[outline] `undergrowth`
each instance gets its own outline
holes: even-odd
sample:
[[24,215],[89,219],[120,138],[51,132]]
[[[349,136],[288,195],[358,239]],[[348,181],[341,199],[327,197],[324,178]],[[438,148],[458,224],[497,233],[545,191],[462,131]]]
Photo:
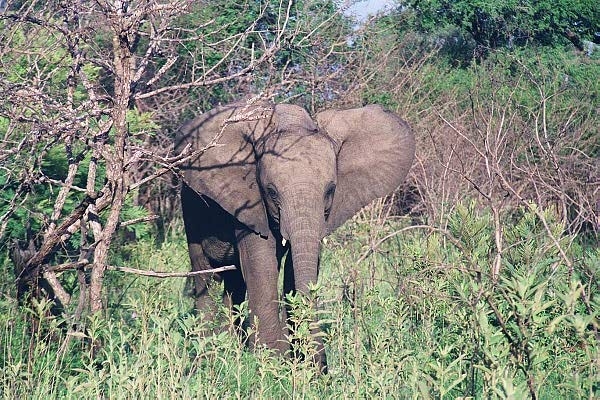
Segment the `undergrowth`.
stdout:
[[[184,295],[185,280],[136,277],[113,272],[107,284],[108,314],[105,318],[87,317],[84,332],[66,333],[69,322],[45,316],[50,304],[40,303],[25,311],[8,294],[0,297],[0,394],[2,398],[178,398],[440,398],[594,398],[600,394],[600,370],[597,284],[600,250],[569,236],[548,211],[544,215],[571,263],[566,262],[536,215],[524,209],[505,217],[500,273],[495,277],[492,267],[497,256],[491,214],[468,205],[458,205],[443,227],[410,227],[406,220],[356,218],[325,240],[318,288],[320,306],[317,314],[324,331],[330,373],[319,376],[307,357],[281,359],[264,349],[247,350],[230,331],[235,317],[223,312],[217,326],[192,312],[192,301]],[[126,264],[140,268],[149,266],[158,270],[186,270],[188,263],[183,234],[177,234],[159,247],[145,241],[132,248]],[[302,299],[290,298],[297,320],[293,334],[296,351],[312,352],[309,324],[310,312]],[[35,332],[27,322],[32,314],[43,320]],[[95,353],[91,343],[103,344]]]

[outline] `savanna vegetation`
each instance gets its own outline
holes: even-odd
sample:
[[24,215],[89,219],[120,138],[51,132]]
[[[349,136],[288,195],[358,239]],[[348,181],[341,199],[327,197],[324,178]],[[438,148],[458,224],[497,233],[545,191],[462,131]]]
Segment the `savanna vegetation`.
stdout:
[[[162,1],[150,0],[75,2],[0,0],[0,397],[17,398],[590,398],[600,397],[599,311],[600,234],[600,15],[593,1],[408,1],[359,25],[343,12],[345,4],[332,1]],[[232,332],[235,318],[246,318],[245,307],[211,321],[193,310],[185,276],[189,263],[177,196],[178,166],[200,149],[175,156],[171,143],[178,126],[190,117],[226,101],[262,98],[302,105],[310,111],[380,102],[412,124],[418,141],[416,161],[406,183],[393,197],[376,202],[323,241],[317,317],[323,328],[330,370],[319,376],[310,362],[312,310],[301,296],[286,299],[294,309],[293,349],[308,356],[281,359],[260,348],[249,352]]]

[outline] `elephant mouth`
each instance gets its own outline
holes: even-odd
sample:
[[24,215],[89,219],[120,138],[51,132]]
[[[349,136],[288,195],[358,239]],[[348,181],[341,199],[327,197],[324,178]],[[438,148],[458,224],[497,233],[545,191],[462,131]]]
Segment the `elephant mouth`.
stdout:
[[284,248],[288,247],[291,245],[290,242],[290,237],[287,233],[285,229],[280,229],[279,234],[280,232],[281,237],[280,242],[279,244]]

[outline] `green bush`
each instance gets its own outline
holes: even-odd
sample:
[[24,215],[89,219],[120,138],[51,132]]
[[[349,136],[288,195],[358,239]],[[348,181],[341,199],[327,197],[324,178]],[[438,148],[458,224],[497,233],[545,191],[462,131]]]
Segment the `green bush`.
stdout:
[[[45,303],[23,313],[9,297],[0,299],[0,393],[3,398],[85,398],[94,397],[129,398],[137,396],[191,398],[525,398],[534,395],[541,399],[568,398],[591,398],[598,395],[599,370],[597,277],[599,249],[566,244],[578,238],[568,236],[548,211],[542,212],[571,260],[578,260],[568,267],[536,214],[525,210],[504,217],[502,265],[498,278],[491,273],[496,253],[491,213],[469,204],[457,206],[444,228],[412,228],[403,220],[394,221],[362,216],[353,220],[326,240],[322,260],[322,275],[318,288],[320,306],[316,313],[324,330],[330,373],[320,377],[308,361],[312,347],[308,329],[313,313],[301,299],[292,299],[297,324],[293,333],[297,350],[309,353],[307,357],[281,359],[264,350],[247,351],[231,331],[234,318],[223,311],[217,327],[191,312],[192,301],[183,294],[185,283],[179,278],[160,280],[113,272],[107,277],[108,317],[87,319],[85,333],[66,334],[57,319],[45,319],[34,333],[26,322],[26,313],[43,316]],[[132,249],[128,264],[134,267],[162,270],[187,270],[188,262],[182,231],[159,247],[146,240]],[[98,340],[104,345],[95,357],[89,343]]]

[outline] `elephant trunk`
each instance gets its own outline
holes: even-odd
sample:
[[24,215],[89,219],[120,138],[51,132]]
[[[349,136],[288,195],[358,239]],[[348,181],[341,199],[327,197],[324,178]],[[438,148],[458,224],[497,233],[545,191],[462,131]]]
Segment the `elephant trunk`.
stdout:
[[310,284],[315,284],[317,280],[320,245],[320,234],[316,232],[314,227],[307,227],[301,225],[307,225],[306,221],[301,221],[297,224],[301,226],[293,228],[290,238],[292,249],[292,256],[294,275],[295,289],[302,293],[308,294]]
[[[317,190],[308,191],[302,195],[297,193],[286,212],[282,217],[282,234],[290,241],[293,269],[293,282],[296,291],[309,296],[311,284],[316,284],[318,276],[318,270],[320,247],[320,242],[325,232],[324,207],[323,194]],[[323,341],[318,334],[318,328],[315,324],[311,330],[316,345],[315,352],[312,356],[314,362],[322,372],[327,370],[327,363]],[[307,202],[306,199],[313,199]],[[290,272],[286,270],[286,274]]]
[[[320,241],[324,233],[324,206],[321,193],[296,193],[294,199],[290,199],[289,206],[282,218],[282,232],[285,238],[291,242],[295,289],[302,293],[308,294],[310,284],[316,283],[317,279],[320,245]],[[314,199],[314,201],[306,201],[306,199]]]

